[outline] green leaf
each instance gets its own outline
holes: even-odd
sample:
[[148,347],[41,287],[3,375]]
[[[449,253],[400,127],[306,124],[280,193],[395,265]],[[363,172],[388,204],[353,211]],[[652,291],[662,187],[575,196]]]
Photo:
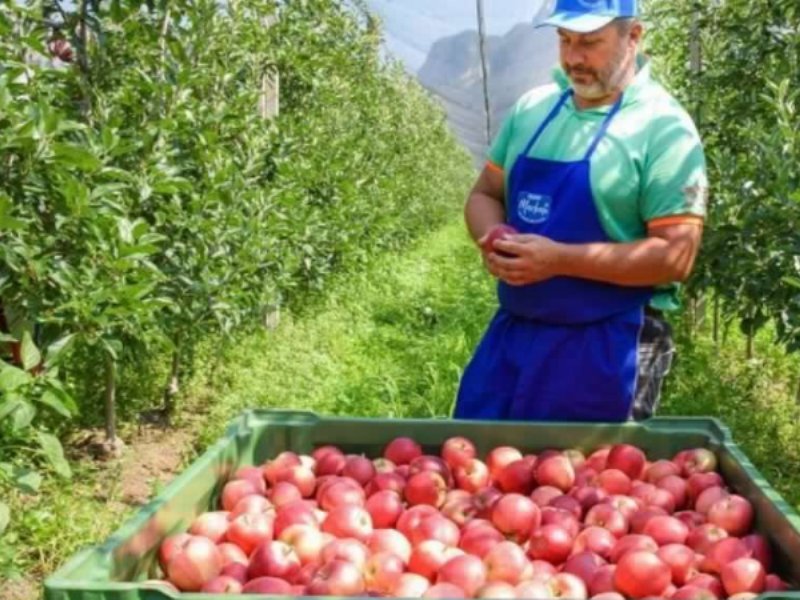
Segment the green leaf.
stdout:
[[12,200],[5,194],[0,194],[0,231],[5,230],[15,230],[24,227],[24,222],[14,218],[11,216]]
[[16,343],[18,340],[13,336],[9,334],[5,333],[0,333],[0,343]]
[[16,390],[32,382],[33,377],[28,373],[17,367],[3,363],[0,367],[0,390],[7,392]]
[[30,469],[20,469],[22,468],[16,470],[12,479],[12,484],[14,487],[27,494],[35,494],[39,491],[42,481],[41,475],[37,472]]
[[45,456],[57,474],[64,479],[69,479],[72,475],[71,469],[64,456],[62,445],[56,437],[50,434],[42,432],[38,432],[38,438],[40,446]]
[[36,413],[36,410],[34,406],[28,402],[20,400],[19,405],[12,415],[12,428],[15,432],[20,431],[29,427]]
[[27,372],[41,364],[41,354],[40,352],[34,343],[29,331],[24,331],[21,346],[21,355],[23,367]]
[[37,400],[41,403],[51,408],[61,415],[69,419],[72,415],[71,411],[65,406],[53,391],[47,390]]
[[22,405],[23,401],[20,397],[11,397],[13,398],[8,398],[0,404],[0,421],[1,421],[11,414]]
[[102,168],[102,162],[89,151],[76,145],[63,143],[55,143],[53,146],[55,156],[64,164],[86,171],[92,172]]
[[62,337],[53,343],[49,344],[45,352],[46,356],[45,361],[45,366],[49,368],[57,364],[64,351],[71,343],[75,337],[75,334],[69,334]]
[[800,289],[800,279],[794,277],[788,276],[786,276],[782,278],[783,282],[789,285]]
[[4,503],[0,502],[0,536],[4,533],[10,521],[10,510],[8,506]]

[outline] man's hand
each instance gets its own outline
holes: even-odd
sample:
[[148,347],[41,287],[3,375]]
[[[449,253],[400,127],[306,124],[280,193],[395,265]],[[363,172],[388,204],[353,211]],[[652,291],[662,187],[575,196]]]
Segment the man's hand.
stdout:
[[492,252],[485,256],[487,267],[493,275],[513,286],[521,286],[540,282],[551,278],[559,274],[562,261],[562,245],[548,238],[532,234],[521,234],[494,241],[495,250],[501,250],[515,256],[510,258],[502,257],[496,252]]
[[500,277],[500,273],[492,263],[491,258],[493,255],[498,256],[495,251],[487,246],[487,243],[491,230],[490,230],[476,242],[481,253],[483,263],[486,269],[490,272],[492,276],[499,279]]

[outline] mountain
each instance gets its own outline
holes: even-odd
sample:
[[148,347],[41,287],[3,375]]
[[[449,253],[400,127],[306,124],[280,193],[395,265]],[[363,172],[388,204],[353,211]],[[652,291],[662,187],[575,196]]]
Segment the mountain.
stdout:
[[[478,167],[485,162],[486,140],[486,121],[478,33],[470,30],[436,40],[418,74],[419,82],[443,103],[452,129],[473,155]],[[551,72],[558,59],[556,34],[551,28],[536,29],[535,24],[545,16],[543,11],[530,23],[517,24],[503,36],[487,36],[486,49],[491,122],[491,138],[495,135],[507,111],[522,94],[534,87],[551,81]]]

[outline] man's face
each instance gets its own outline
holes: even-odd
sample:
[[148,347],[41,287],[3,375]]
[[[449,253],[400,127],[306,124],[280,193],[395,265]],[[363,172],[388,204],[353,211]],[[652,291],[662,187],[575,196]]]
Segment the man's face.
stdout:
[[585,99],[594,100],[605,98],[618,89],[635,57],[637,44],[641,31],[641,26],[636,24],[623,30],[615,22],[597,31],[581,34],[562,29],[557,30],[560,40],[560,58],[562,67],[572,82],[576,95]]

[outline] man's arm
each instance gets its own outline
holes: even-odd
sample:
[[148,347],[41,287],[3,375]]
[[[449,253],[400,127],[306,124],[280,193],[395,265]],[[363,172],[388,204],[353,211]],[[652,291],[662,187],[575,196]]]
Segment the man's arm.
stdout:
[[691,272],[700,246],[702,235],[702,219],[688,217],[684,222],[651,227],[647,239],[629,243],[610,243],[564,244],[536,235],[520,235],[495,242],[495,247],[517,255],[517,258],[504,258],[494,252],[488,259],[492,270],[502,279],[511,285],[523,285],[545,280],[559,275],[576,277],[627,286],[652,286],[687,280]]
[[470,192],[464,210],[466,224],[472,238],[479,243],[494,226],[504,222],[505,218],[504,197],[504,175],[502,170],[491,163],[487,163]]

